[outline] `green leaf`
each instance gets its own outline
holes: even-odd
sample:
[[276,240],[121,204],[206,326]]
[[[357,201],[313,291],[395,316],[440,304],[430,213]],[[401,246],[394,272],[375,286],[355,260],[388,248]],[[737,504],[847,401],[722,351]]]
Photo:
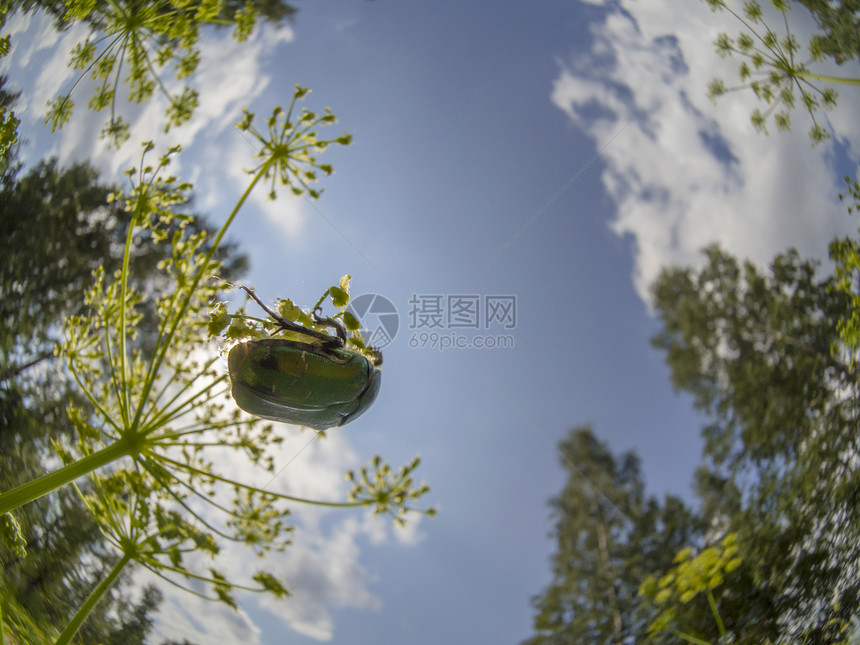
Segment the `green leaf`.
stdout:
[[653,599],[655,597],[658,590],[656,578],[653,576],[648,576],[640,585],[638,591],[638,595]]
[[266,572],[258,572],[253,579],[266,591],[272,593],[277,597],[286,597],[290,595],[288,591],[277,578]]
[[353,332],[359,330],[361,326],[360,322],[352,313],[348,311],[344,311],[342,320],[347,330]]
[[673,561],[677,563],[687,560],[692,556],[693,550],[691,547],[686,547],[677,553]]
[[210,312],[210,318],[207,327],[208,334],[210,338],[219,336],[223,330],[229,326],[231,319],[225,303],[219,302]]
[[277,311],[280,316],[290,321],[296,321],[306,315],[302,309],[295,304],[291,299],[277,299]]
[[724,568],[725,572],[729,573],[737,568],[742,562],[740,558],[736,557],[727,562]]
[[12,512],[0,515],[0,543],[2,543],[20,558],[26,557],[27,553],[27,543],[20,526]]
[[329,291],[333,303],[335,307],[344,307],[348,304],[349,300],[349,293],[345,290],[339,287],[332,286]]
[[671,598],[672,594],[672,589],[662,589],[654,595],[654,600],[655,604],[660,605],[664,604]]

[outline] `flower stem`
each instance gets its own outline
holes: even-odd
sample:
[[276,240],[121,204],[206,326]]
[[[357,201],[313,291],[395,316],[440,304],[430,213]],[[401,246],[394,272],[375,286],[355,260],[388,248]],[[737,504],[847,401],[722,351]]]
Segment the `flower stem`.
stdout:
[[711,645],[710,642],[692,635],[682,632],[673,629],[672,632],[679,638],[687,642],[692,643],[696,645]]
[[337,508],[352,508],[364,506],[368,506],[371,502],[370,500],[359,500],[348,502],[332,502],[308,499],[270,491],[241,483],[194,467],[189,464],[180,462],[169,458],[164,455],[157,455],[157,459],[196,475],[225,483],[237,488],[248,490],[254,493],[285,500],[312,505]]
[[725,627],[717,607],[715,599],[711,590],[707,588],[706,592],[709,605],[716,622],[723,642],[725,641],[727,635]]
[[7,513],[89,473],[119,458],[129,455],[132,451],[127,441],[121,439],[100,450],[59,469],[6,492],[0,493],[0,515]]
[[55,645],[67,645],[78,631],[97,603],[114,582],[131,558],[130,554],[124,554],[122,558],[117,562],[108,574],[93,591],[84,603],[79,609],[55,642]]
[[831,83],[841,84],[860,85],[860,78],[855,78],[839,77],[817,74],[809,72],[797,72],[795,76],[806,79],[811,79]]

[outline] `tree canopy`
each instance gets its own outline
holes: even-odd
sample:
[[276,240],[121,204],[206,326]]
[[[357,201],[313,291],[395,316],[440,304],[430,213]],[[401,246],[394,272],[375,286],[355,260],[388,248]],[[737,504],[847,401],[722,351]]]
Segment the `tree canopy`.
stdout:
[[757,607],[754,601],[738,609],[752,613],[745,627],[748,637],[775,638],[774,628],[795,638],[827,638],[831,618],[847,620],[859,610],[856,565],[860,551],[856,505],[858,437],[856,432],[858,408],[857,373],[851,361],[830,350],[840,343],[838,324],[852,313],[849,295],[834,288],[834,279],[817,277],[817,265],[792,251],[777,256],[767,272],[737,260],[714,246],[706,250],[708,262],[700,271],[680,267],[665,270],[653,286],[654,302],[663,327],[653,344],[665,352],[676,388],[689,392],[706,417],[704,458],[698,477],[703,516],[720,532],[738,532],[741,553],[759,590],[766,591]]
[[857,493],[860,488],[857,365],[840,337],[840,324],[852,315],[854,294],[840,288],[835,277],[819,277],[817,265],[792,251],[778,255],[767,269],[739,261],[715,245],[706,249],[704,267],[665,268],[652,287],[653,302],[661,326],[652,343],[665,354],[675,388],[690,393],[705,422],[702,464],[696,474],[697,505],[693,510],[673,497],[661,503],[647,496],[634,453],[616,457],[584,427],[573,432],[560,446],[569,480],[560,496],[552,501],[557,547],[552,559],[553,583],[536,599],[535,635],[527,645],[576,643],[677,642],[679,637],[702,643],[731,642],[745,643],[796,642],[831,644],[844,641],[846,627],[860,611],[860,520]]
[[817,45],[823,53],[833,58],[837,63],[841,64],[855,57],[860,59],[860,0],[840,0],[835,2],[826,0],[796,0],[811,12],[822,31],[815,39]]
[[574,429],[560,445],[561,462],[569,477],[561,494],[550,502],[555,525],[552,533],[557,545],[552,559],[553,581],[546,590],[532,601],[536,613],[534,621],[536,635],[523,645],[560,645],[564,643],[614,643],[639,642],[647,636],[649,623],[656,613],[638,598],[638,586],[643,578],[669,567],[676,552],[698,536],[700,529],[691,512],[680,499],[670,496],[661,502],[646,495],[639,460],[633,452],[616,457],[586,426]]

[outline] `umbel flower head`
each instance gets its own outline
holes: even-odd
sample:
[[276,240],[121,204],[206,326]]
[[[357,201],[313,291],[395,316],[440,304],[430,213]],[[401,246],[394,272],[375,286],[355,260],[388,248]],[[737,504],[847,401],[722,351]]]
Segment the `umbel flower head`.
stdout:
[[140,2],[136,0],[66,0],[61,19],[63,23],[82,21],[90,25],[91,31],[85,40],[76,44],[71,50],[68,66],[80,72],[69,90],[49,101],[45,122],[54,130],[63,126],[71,116],[74,105],[72,94],[79,83],[87,77],[96,85],[87,107],[97,112],[110,107],[110,115],[100,135],[117,148],[129,138],[129,125],[116,109],[117,89],[122,78],[128,86],[128,99],[136,104],[146,101],[158,90],[169,102],[165,112],[164,132],[189,120],[198,104],[198,92],[187,85],[173,92],[163,77],[170,66],[174,80],[184,81],[193,75],[201,61],[198,44],[201,27],[205,25],[234,25],[234,38],[240,41],[247,39],[255,25],[255,9],[250,1],[239,9],[229,8],[223,0],[164,0],[157,2]]
[[824,84],[860,84],[860,79],[843,78],[813,73],[810,66],[822,60],[825,55],[820,38],[813,38],[808,46],[808,57],[804,58],[796,36],[790,29],[787,15],[789,6],[786,0],[771,0],[771,5],[781,15],[785,33],[779,34],[766,21],[762,7],[757,0],[746,0],[742,14],[732,9],[725,0],[704,0],[713,11],[729,11],[747,29],[735,39],[722,32],[715,41],[718,53],[723,57],[738,56],[741,60],[738,69],[741,85],[728,87],[722,79],[714,78],[708,86],[709,96],[714,100],[729,92],[749,89],[768,106],[764,112],[756,108],[750,116],[756,131],[767,134],[767,123],[771,118],[779,131],[791,130],[791,112],[799,102],[809,115],[813,124],[809,132],[814,145],[830,137],[827,131],[819,122],[819,108],[829,110],[836,106],[837,92],[830,87],[820,87]]
[[289,186],[292,193],[297,196],[306,195],[316,200],[322,192],[309,186],[318,180],[320,174],[328,176],[334,171],[331,165],[318,162],[317,155],[325,151],[331,144],[348,145],[352,142],[351,135],[346,133],[331,139],[320,138],[317,131],[319,127],[334,124],[336,119],[327,106],[320,115],[303,107],[296,113],[297,103],[307,96],[310,90],[297,85],[287,112],[278,105],[266,121],[265,133],[254,127],[254,114],[245,110],[245,116],[237,125],[238,129],[253,136],[260,145],[255,157],[260,162],[255,168],[248,170],[249,174],[262,173],[262,178],[270,182],[270,200],[276,197],[276,185]]

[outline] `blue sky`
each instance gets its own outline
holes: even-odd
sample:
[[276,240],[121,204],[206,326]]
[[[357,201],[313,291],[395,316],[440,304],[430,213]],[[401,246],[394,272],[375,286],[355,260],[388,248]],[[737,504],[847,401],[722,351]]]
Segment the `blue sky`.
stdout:
[[[572,427],[589,422],[614,451],[638,450],[651,492],[690,496],[690,481],[700,453],[699,422],[687,397],[674,395],[662,357],[648,345],[657,325],[647,306],[647,286],[666,263],[698,263],[700,247],[717,240],[734,253],[761,263],[792,245],[808,256],[825,258],[827,241],[853,225],[837,198],[842,175],[855,174],[860,153],[859,95],[846,89],[830,118],[840,140],[811,149],[801,114],[791,135],[756,136],[749,123],[752,97],[733,94],[714,106],[706,97],[706,84],[716,73],[733,80],[734,62],[718,59],[711,43],[719,30],[737,31],[736,25],[695,2],[652,1],[499,3],[334,0],[301,5],[294,24],[277,32],[265,28],[242,47],[226,40],[227,33],[206,36],[196,83],[202,94],[198,119],[173,134],[185,147],[177,169],[196,185],[196,206],[217,223],[243,191],[252,148],[233,128],[243,106],[262,115],[289,101],[295,83],[313,87],[307,106],[332,108],[355,145],[326,154],[336,170],[318,203],[256,196],[230,231],[253,262],[248,281],[266,301],[283,296],[308,305],[345,273],[353,274],[353,294],[382,293],[400,312],[400,332],[385,351],[383,392],[365,416],[305,449],[310,434],[285,425],[284,469],[272,488],[336,499],[347,492],[340,475],[378,453],[397,466],[419,452],[438,517],[401,532],[362,514],[296,509],[297,543],[270,566],[287,578],[295,597],[283,603],[244,597],[239,614],[167,591],[159,634],[209,643],[516,643],[530,635],[532,612],[528,601],[550,581],[547,501],[565,482],[554,446]],[[62,134],[51,136],[39,124],[42,106],[65,78],[62,62],[77,33],[53,36],[43,19],[16,17],[9,23],[15,37],[10,74],[23,89],[29,159],[57,153],[64,161],[89,158],[110,178],[135,162],[140,139],[165,140],[158,125],[159,106],[132,111],[132,142],[115,154],[95,143],[96,119],[81,111]],[[515,295],[517,328],[481,332],[512,335],[514,348],[445,350],[409,347],[423,330],[409,328],[412,295]],[[250,565],[253,556],[238,551],[231,562],[237,572]],[[857,76],[857,65],[838,72]]]

